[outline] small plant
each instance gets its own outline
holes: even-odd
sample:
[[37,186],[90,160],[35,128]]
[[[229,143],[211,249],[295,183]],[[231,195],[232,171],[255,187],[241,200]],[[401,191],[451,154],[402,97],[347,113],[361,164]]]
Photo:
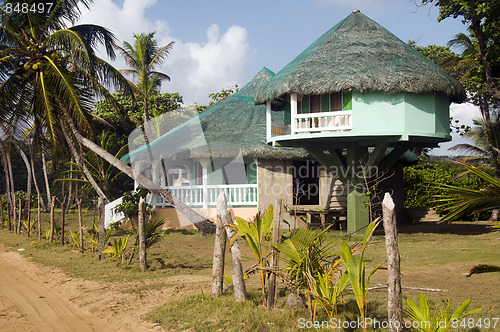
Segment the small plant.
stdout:
[[[99,219],[95,218],[92,225],[92,229],[89,229],[88,232],[90,238],[88,240],[91,245],[91,248],[93,254],[95,250],[95,248],[99,248],[99,229],[98,220]],[[111,235],[111,229],[108,229],[107,231],[106,229],[104,243],[108,242]]]
[[450,330],[450,329],[459,327],[460,322],[463,318],[481,310],[481,308],[468,311],[466,311],[471,301],[469,299],[465,301],[450,315],[450,300],[443,301],[445,305],[441,308],[437,307],[431,317],[431,310],[426,299],[425,295],[420,293],[419,306],[409,299],[407,299],[407,305],[405,309],[405,313],[412,322],[419,322],[417,329],[414,326],[413,330],[421,332],[444,332]]
[[[379,218],[369,224],[366,229],[364,238],[359,259],[356,260],[353,256],[351,248],[342,240],[340,245],[342,250],[341,255],[346,270],[345,274],[348,276],[361,316],[361,321],[365,322],[367,311],[367,295],[370,277],[380,268],[381,264],[380,264],[373,268],[367,277],[365,271],[365,263],[363,256],[365,250],[368,242],[371,237],[376,226],[380,223]],[[365,331],[367,326],[363,326]]]
[[[73,248],[78,250],[79,252],[81,248],[81,246],[79,238],[80,233],[78,232],[74,232],[70,230],[70,235],[72,240],[73,246]],[[86,238],[86,234],[84,232],[83,237],[84,242]]]
[[109,245],[103,252],[104,253],[108,253],[112,255],[111,259],[116,259],[119,265],[125,261],[125,256],[127,252],[127,248],[129,239],[129,235],[128,235],[124,238],[120,238],[119,240],[113,239],[113,245]]
[[231,240],[230,246],[239,237],[243,237],[250,247],[257,262],[258,271],[260,276],[261,282],[263,300],[263,304],[266,305],[266,296],[265,292],[266,276],[267,259],[268,255],[270,238],[272,234],[273,218],[273,207],[271,204],[266,212],[262,214],[257,214],[253,221],[247,221],[236,216],[236,224],[230,226],[236,230],[235,236]]

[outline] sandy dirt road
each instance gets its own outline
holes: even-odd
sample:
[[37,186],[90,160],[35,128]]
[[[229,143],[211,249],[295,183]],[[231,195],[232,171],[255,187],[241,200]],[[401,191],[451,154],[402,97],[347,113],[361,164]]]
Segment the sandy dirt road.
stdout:
[[[0,332],[13,331],[109,331],[164,331],[165,329],[143,320],[143,316],[156,307],[166,302],[206,288],[207,277],[193,276],[179,276],[169,277],[159,280],[115,284],[68,278],[65,274],[55,269],[34,264],[17,252],[10,251],[0,243]],[[148,283],[162,282],[176,285],[169,288],[138,294],[121,293],[124,288],[131,288]]]

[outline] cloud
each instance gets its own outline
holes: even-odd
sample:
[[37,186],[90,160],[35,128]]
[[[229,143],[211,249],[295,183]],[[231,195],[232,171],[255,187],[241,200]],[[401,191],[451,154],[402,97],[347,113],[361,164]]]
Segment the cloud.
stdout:
[[[184,103],[189,104],[193,103],[204,104],[208,103],[208,94],[227,88],[236,83],[241,84],[246,76],[247,67],[253,54],[249,43],[246,29],[239,26],[232,26],[222,33],[216,23],[206,28],[206,41],[183,41],[170,34],[168,22],[164,20],[151,21],[145,14],[147,9],[154,8],[158,5],[156,0],[126,0],[120,5],[111,0],[96,0],[89,10],[83,9],[80,23],[89,23],[101,25],[113,31],[116,35],[120,44],[124,41],[133,42],[133,33],[148,33],[156,30],[156,38],[160,46],[175,42],[171,53],[160,70],[171,77],[171,81],[162,83],[162,92],[179,92],[184,98]],[[125,62],[119,58],[112,64],[119,69],[127,68]]]

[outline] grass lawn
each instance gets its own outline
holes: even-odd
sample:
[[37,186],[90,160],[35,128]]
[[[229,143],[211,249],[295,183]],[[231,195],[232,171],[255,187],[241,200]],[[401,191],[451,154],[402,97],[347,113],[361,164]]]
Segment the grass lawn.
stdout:
[[[475,319],[500,317],[500,273],[475,274],[468,278],[463,275],[475,264],[489,264],[500,265],[500,232],[494,232],[489,225],[478,223],[464,223],[444,224],[423,223],[414,225],[402,225],[399,229],[399,243],[403,286],[433,288],[445,290],[441,292],[424,292],[432,307],[449,298],[453,310],[468,298],[472,300],[469,309],[482,308],[479,313],[473,314]],[[174,285],[161,279],[176,275],[210,276],[211,270],[214,236],[202,236],[196,231],[165,231],[161,241],[148,250],[148,258],[151,267],[147,273],[140,273],[136,259],[128,266],[119,267],[107,257],[99,262],[96,255],[88,251],[82,255],[75,251],[70,243],[63,247],[58,244],[49,244],[46,240],[38,241],[37,237],[28,238],[24,235],[10,233],[4,229],[0,231],[0,241],[14,249],[23,248],[22,254],[43,265],[60,267],[68,276],[115,283],[144,280],[144,285],[132,288],[125,286],[121,292],[135,294],[158,291]],[[218,299],[211,298],[209,288],[197,295],[162,304],[145,318],[174,330],[203,331],[290,331],[297,330],[298,319],[309,317],[304,309],[290,309],[285,306],[286,290],[282,284],[277,309],[269,313],[261,304],[258,276],[250,276],[247,285],[250,301],[235,303],[230,291]],[[369,317],[383,320],[386,313],[387,294],[385,289],[368,291]],[[377,264],[385,261],[385,238],[376,234],[365,255],[367,271]],[[338,318],[344,320],[355,320],[359,317],[353,295],[345,295],[345,302],[339,306]],[[244,269],[253,264],[253,257],[247,245],[242,243],[242,252]],[[380,270],[372,277],[371,285],[386,283],[387,271]],[[69,213],[67,217],[67,231],[77,229],[77,213]],[[348,238],[342,233],[333,230],[329,235],[337,240],[344,239],[349,243],[359,241],[361,237]],[[403,289],[403,295],[417,302],[420,291]],[[84,223],[89,226],[96,214],[90,211],[84,214]],[[123,237],[126,233],[120,230],[112,232],[112,238]],[[226,271],[230,271],[230,254],[226,253]],[[43,229],[48,228],[48,216],[44,215]],[[322,320],[328,319],[320,310],[317,319]],[[60,213],[55,220],[60,221]],[[477,331],[482,329],[462,329]]]

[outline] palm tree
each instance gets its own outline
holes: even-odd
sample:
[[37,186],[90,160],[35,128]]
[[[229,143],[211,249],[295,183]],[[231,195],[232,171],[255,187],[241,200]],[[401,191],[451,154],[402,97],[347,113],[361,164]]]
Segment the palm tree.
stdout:
[[[88,7],[93,0],[60,0],[48,11],[22,13],[17,11],[5,12],[6,4],[16,4],[15,0],[6,0],[0,10],[0,99],[1,103],[0,120],[22,120],[26,123],[34,123],[36,136],[42,141],[47,137],[53,150],[57,150],[59,144],[66,144],[70,149],[76,161],[101,198],[105,196],[89,172],[83,160],[80,144],[96,153],[130,177],[135,179],[145,187],[155,188],[154,184],[144,177],[134,175],[131,167],[125,164],[87,137],[93,137],[91,109],[97,97],[106,98],[117,106],[107,88],[113,84],[118,89],[130,91],[130,85],[117,70],[96,55],[94,49],[100,44],[104,46],[109,57],[114,59],[115,36],[104,27],[86,24],[67,27],[67,22],[75,22],[80,16],[79,4]],[[168,190],[154,189],[154,194],[158,194],[173,204],[191,220],[206,221],[203,217],[179,202],[175,202]],[[156,64],[165,56],[161,51],[157,58],[150,59],[151,64]],[[29,6],[39,3],[34,0],[26,0]],[[153,76],[154,83],[161,75]],[[158,85],[151,84],[147,86],[153,87]]]

